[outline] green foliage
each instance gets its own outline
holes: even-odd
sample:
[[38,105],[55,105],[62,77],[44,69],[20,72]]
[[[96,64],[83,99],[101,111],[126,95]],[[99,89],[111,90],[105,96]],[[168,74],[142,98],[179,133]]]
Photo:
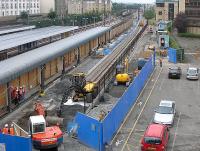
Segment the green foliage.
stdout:
[[26,11],[22,11],[20,15],[22,19],[27,19],[28,17],[28,13]]
[[188,23],[187,17],[184,13],[180,13],[178,14],[177,15],[175,19],[174,24],[174,25],[178,30],[179,33],[183,33],[187,31],[186,30]]
[[188,33],[179,33],[178,36],[182,37],[195,38],[200,38],[200,34]]
[[57,17],[56,12],[51,9],[49,13],[48,14],[48,18],[53,20],[54,19]]
[[177,42],[174,37],[170,36],[169,39],[169,44],[171,48],[180,49],[181,48],[179,44]]
[[117,3],[113,3],[112,8],[112,14],[117,16],[121,15],[124,10],[131,9],[137,9],[142,5],[138,4],[131,4]]
[[[35,25],[36,25],[37,28],[45,27],[55,25],[59,25],[70,26],[74,25],[76,26],[80,26],[85,25],[85,22],[88,26],[88,24],[92,24],[95,22],[93,21],[98,22],[102,20],[101,14],[100,13],[92,12],[90,13],[88,13],[83,15],[77,14],[67,15],[63,20],[58,18],[57,19],[57,15],[54,19],[54,17],[49,17],[45,19],[35,20],[30,22],[30,24]],[[83,18],[87,18],[87,20],[83,20]]]
[[172,32],[172,26],[168,26],[167,29],[169,32]]
[[148,20],[155,18],[155,13],[154,9],[149,9],[144,12],[144,17]]

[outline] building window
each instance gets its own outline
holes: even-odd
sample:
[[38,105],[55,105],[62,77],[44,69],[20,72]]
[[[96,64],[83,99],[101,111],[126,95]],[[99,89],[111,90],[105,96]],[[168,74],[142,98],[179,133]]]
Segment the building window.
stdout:
[[159,11],[158,14],[161,15],[162,15],[162,11]]

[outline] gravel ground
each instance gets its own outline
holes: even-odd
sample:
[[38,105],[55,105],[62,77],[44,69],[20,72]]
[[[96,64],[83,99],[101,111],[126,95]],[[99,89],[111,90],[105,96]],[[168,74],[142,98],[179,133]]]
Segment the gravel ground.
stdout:
[[174,34],[176,39],[181,46],[183,49],[184,47],[185,53],[185,63],[194,64],[198,64],[200,61],[200,39],[198,38],[189,38],[179,37],[175,34]]
[[[0,125],[3,126],[4,123],[10,121],[14,121],[20,125],[20,126],[26,130],[28,130],[27,122],[30,116],[35,114],[34,110],[34,106],[35,102],[39,100],[48,110],[49,108],[48,114],[54,115],[55,113],[55,109],[61,101],[64,93],[67,88],[69,88],[70,84],[71,83],[67,80],[69,79],[61,80],[59,79],[53,83],[49,88],[45,90],[46,94],[44,97],[40,97],[40,98],[36,97],[31,101],[28,102],[14,112],[6,117],[5,119],[1,121]],[[121,86],[115,87],[111,86],[109,93],[104,94],[104,102],[97,107],[96,108],[95,107],[96,111],[94,109],[94,116],[96,117],[98,116],[97,111],[106,110],[107,112],[111,110],[120,96],[122,95],[126,88],[125,86]],[[69,150],[70,151],[82,150],[87,151],[92,150],[88,148],[81,144],[76,140],[69,138],[66,134],[65,136],[64,143],[59,149],[59,151]],[[79,105],[75,105],[71,106],[65,106],[62,114],[64,118],[64,124],[65,124],[73,119],[77,111],[82,112],[83,112],[83,106]],[[85,71],[86,72],[90,70],[99,60],[100,59],[93,59],[89,58],[89,59],[85,61],[79,66],[75,69],[74,68],[74,72],[78,72],[78,69],[83,72]],[[63,131],[65,131],[65,128],[63,128]]]

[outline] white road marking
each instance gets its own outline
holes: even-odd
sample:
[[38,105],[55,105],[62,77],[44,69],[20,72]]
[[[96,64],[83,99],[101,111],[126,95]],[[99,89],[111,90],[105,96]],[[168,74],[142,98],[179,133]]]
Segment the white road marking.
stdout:
[[[125,118],[123,122],[115,135],[112,140],[111,143],[112,144],[115,139],[116,138],[118,134],[121,130],[128,118],[134,108],[135,108],[136,104],[137,103],[135,103]],[[143,93],[146,87],[150,81],[153,76],[156,69],[155,68],[153,72],[146,83],[139,96],[138,97],[139,99],[140,97]],[[137,99],[136,102],[138,101]]]
[[176,141],[176,137],[178,133],[178,128],[180,120],[181,112],[180,113],[178,119],[177,126],[175,130],[175,132],[172,146],[172,150],[171,151],[175,150],[174,149],[175,141]]
[[139,119],[143,112],[147,103],[148,103],[148,101],[155,87],[158,80],[163,69],[162,67],[159,73],[153,86],[144,104],[142,109],[141,109],[140,113],[137,118],[133,126],[131,131],[128,136],[121,150],[122,151],[124,150],[127,143],[129,139],[135,128],[137,123],[138,123]]
[[163,78],[160,85],[159,90],[160,92],[162,89],[162,87],[164,83],[165,79],[165,77],[163,77]]

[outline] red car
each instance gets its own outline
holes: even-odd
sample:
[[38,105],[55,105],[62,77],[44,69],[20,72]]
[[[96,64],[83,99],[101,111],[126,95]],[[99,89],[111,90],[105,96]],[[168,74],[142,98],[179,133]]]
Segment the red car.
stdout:
[[158,124],[150,124],[147,129],[141,141],[141,151],[166,151],[167,143],[168,145],[169,133],[169,129],[166,125]]

